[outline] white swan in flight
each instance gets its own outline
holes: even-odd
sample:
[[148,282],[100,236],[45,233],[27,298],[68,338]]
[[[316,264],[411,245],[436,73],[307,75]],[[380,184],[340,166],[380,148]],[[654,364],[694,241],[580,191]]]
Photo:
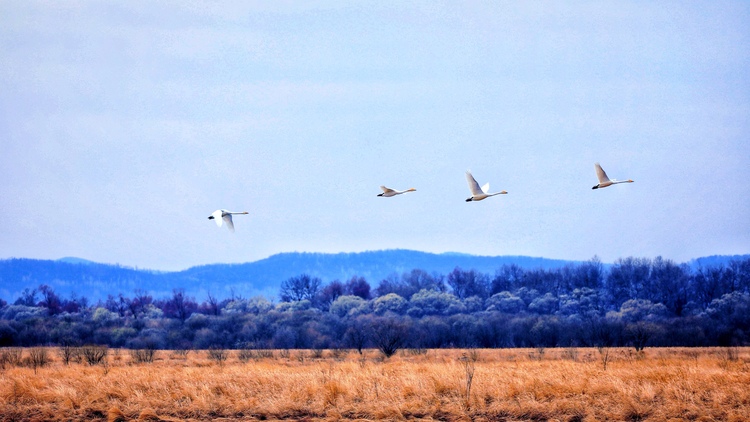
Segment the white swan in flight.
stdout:
[[217,226],[221,227],[223,223],[226,223],[228,228],[232,232],[234,232],[234,227],[232,217],[232,215],[245,214],[250,214],[246,211],[240,212],[232,212],[224,209],[220,209],[213,212],[208,218],[210,220],[215,220]]
[[598,162],[594,164],[596,173],[599,183],[591,188],[593,189],[604,188],[614,184],[625,183],[633,183],[633,180],[627,179],[629,180],[620,181],[614,180],[610,180],[607,175]]
[[470,172],[466,170],[466,179],[468,183],[472,196],[466,199],[466,202],[479,201],[491,196],[502,194],[507,194],[507,192],[503,190],[503,191],[495,193],[488,193],[489,189],[489,183],[487,183],[483,186],[481,188]]
[[383,192],[383,193],[378,194],[377,196],[382,197],[390,197],[394,196],[408,192],[412,192],[417,190],[414,188],[410,188],[406,190],[402,191],[400,191],[388,188],[384,186],[380,186],[380,187]]

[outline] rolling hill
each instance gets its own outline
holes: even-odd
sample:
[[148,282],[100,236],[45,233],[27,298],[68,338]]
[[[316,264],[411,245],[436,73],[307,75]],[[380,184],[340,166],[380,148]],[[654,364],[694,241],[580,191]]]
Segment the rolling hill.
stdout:
[[[215,264],[192,267],[182,271],[163,272],[98,263],[79,258],[68,257],[57,260],[12,259],[0,260],[0,298],[13,302],[25,288],[33,289],[45,283],[62,297],[83,296],[94,302],[120,293],[130,297],[135,289],[144,290],[156,298],[169,296],[173,289],[180,288],[199,301],[204,300],[209,292],[215,297],[222,299],[233,295],[247,297],[262,295],[276,300],[280,283],[288,278],[305,273],[320,278],[326,283],[336,279],[344,281],[356,275],[364,277],[374,289],[381,280],[393,274],[399,274],[418,268],[430,273],[447,274],[455,268],[472,269],[492,275],[497,269],[506,264],[515,264],[525,269],[546,269],[557,268],[577,262],[522,256],[480,256],[456,253],[435,254],[409,250],[383,250],[357,253],[281,253],[257,261],[238,264]],[[689,265],[722,265],[732,259],[747,258],[747,256],[715,256],[690,260]]]
[[192,267],[182,271],[162,272],[98,263],[79,258],[68,257],[57,260],[11,259],[0,260],[0,297],[8,301],[15,300],[25,288],[35,288],[45,283],[63,297],[82,296],[94,301],[122,293],[129,297],[136,288],[146,291],[156,298],[170,295],[174,288],[183,288],[188,295],[203,301],[208,292],[221,299],[235,294],[246,297],[260,295],[276,299],[279,284],[288,278],[305,273],[322,279],[324,283],[337,279],[346,280],[356,275],[364,277],[374,288],[383,279],[394,273],[399,274],[417,268],[433,273],[446,274],[455,268],[472,269],[491,274],[504,264],[515,264],[525,268],[556,268],[574,261],[569,261],[519,256],[505,256],[491,257],[452,253],[436,254],[407,250],[385,250],[356,253],[325,254],[321,253],[281,253],[257,261],[238,264],[215,264]]

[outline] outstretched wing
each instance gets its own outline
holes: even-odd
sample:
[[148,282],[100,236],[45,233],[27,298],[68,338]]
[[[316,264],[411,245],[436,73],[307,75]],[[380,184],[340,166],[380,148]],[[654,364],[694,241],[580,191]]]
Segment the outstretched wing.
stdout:
[[380,187],[384,194],[385,193],[393,193],[396,192],[392,189],[388,188],[384,186],[380,186]]
[[467,171],[466,174],[466,179],[470,190],[473,196],[474,195],[479,195],[483,194],[483,192],[477,182],[469,171]]
[[233,232],[235,231],[231,214],[226,213],[222,218],[223,220],[227,225],[230,231]]
[[610,181],[610,180],[605,172],[602,168],[599,163],[595,163],[595,167],[596,173],[599,183],[604,183]]
[[484,185],[483,185],[481,189],[482,189],[483,193],[487,194],[489,191],[489,182]]
[[211,215],[218,226],[221,227],[223,224],[222,214],[222,210],[215,210]]

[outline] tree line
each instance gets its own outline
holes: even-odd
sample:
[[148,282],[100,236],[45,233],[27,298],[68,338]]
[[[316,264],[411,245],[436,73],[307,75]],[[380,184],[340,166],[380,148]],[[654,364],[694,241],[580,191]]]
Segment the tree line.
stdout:
[[139,349],[288,349],[299,348],[322,349],[379,347],[386,355],[400,348],[624,346],[729,346],[750,344],[750,259],[730,261],[727,265],[692,267],[661,258],[622,258],[606,268],[596,257],[588,261],[555,269],[524,269],[515,265],[504,265],[491,274],[457,268],[447,274],[428,273],[419,269],[389,276],[373,286],[361,276],[325,283],[305,273],[282,281],[278,301],[262,297],[245,298],[238,295],[220,299],[210,294],[199,301],[176,288],[169,297],[155,298],[141,290],[109,296],[92,304],[84,297],[62,298],[46,285],[26,290],[11,303],[0,299],[0,346],[79,345],[101,345]]

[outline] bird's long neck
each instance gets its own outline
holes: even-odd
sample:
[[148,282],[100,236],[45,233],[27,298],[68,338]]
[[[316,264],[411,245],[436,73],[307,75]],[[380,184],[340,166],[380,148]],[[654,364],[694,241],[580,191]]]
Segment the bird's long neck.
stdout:
[[417,190],[413,188],[409,188],[409,189],[401,191],[395,191],[396,194],[402,194],[404,193],[416,191]]

